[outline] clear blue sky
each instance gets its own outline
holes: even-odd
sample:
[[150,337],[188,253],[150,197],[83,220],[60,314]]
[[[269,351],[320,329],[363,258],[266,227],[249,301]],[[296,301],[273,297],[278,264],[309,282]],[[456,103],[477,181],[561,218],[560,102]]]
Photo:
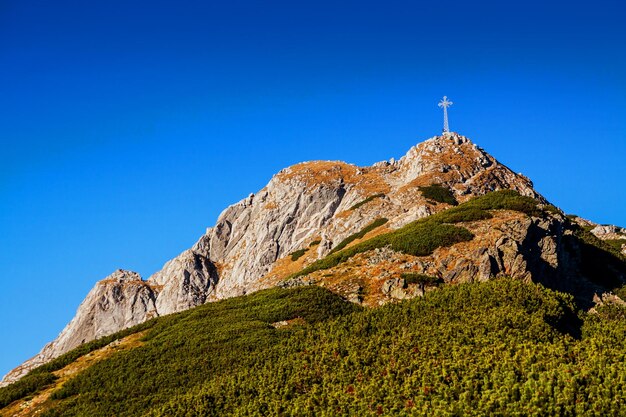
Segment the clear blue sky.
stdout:
[[2,374],[36,352],[61,331],[93,284],[119,267],[134,270],[147,277],[169,259],[191,246],[226,206],[262,188],[275,172],[296,162],[315,159],[343,160],[364,165],[402,155],[414,144],[440,132],[442,116],[435,103],[446,93],[455,103],[450,112],[450,128],[468,136],[506,165],[531,177],[538,191],[563,209],[603,223],[626,224],[624,173],[626,166],[626,8],[623,1],[566,2],[344,1],[66,1],[0,0],[0,339],[0,370]]

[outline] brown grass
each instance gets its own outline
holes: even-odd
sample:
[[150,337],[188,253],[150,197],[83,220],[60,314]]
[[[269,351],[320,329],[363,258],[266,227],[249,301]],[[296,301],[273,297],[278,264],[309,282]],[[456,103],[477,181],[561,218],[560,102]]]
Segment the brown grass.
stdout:
[[119,340],[115,341],[104,347],[89,353],[79,358],[74,362],[59,370],[53,372],[58,378],[53,384],[31,398],[27,399],[18,400],[2,410],[2,415],[18,417],[29,417],[37,415],[50,407],[54,401],[49,398],[52,392],[60,388],[63,384],[74,376],[98,362],[109,357],[119,351],[128,350],[143,345],[141,339],[147,331],[133,334]]
[[320,184],[326,184],[338,182],[342,180],[346,184],[352,185],[364,198],[372,194],[389,192],[390,188],[379,172],[374,169],[368,168],[362,168],[339,161],[313,161],[294,165],[284,172],[279,173],[277,176],[281,181],[296,179],[304,182],[307,187],[319,187]]

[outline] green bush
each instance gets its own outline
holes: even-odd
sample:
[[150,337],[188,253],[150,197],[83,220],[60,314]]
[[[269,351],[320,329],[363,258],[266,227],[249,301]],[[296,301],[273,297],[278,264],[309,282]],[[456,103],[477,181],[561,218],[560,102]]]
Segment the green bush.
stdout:
[[416,273],[404,273],[400,275],[405,281],[406,285],[416,284],[423,290],[425,286],[431,286],[443,283],[443,280],[440,278],[432,276],[426,274]]
[[520,195],[519,193],[513,190],[501,190],[499,191],[493,192],[474,198],[462,205],[468,208],[476,208],[486,210],[494,210],[501,209],[519,211],[534,216],[541,216],[542,212],[538,207],[538,201],[530,197]]
[[336,252],[344,248],[353,241],[357,239],[363,238],[366,234],[375,229],[383,225],[389,221],[385,218],[378,218],[371,223],[366,226],[360,231],[349,236],[343,240],[335,247],[329,252],[332,253]]
[[292,262],[297,260],[301,257],[307,252],[308,248],[304,248],[306,249],[300,249],[295,251],[290,254]]
[[270,361],[276,360],[274,348],[276,344],[288,341],[291,333],[302,331],[302,326],[273,327],[271,323],[298,318],[309,325],[327,321],[334,317],[348,315],[363,308],[347,302],[329,291],[316,286],[288,290],[276,288],[205,305],[179,313],[157,318],[145,338],[143,346],[114,354],[110,357],[94,364],[52,393],[54,407],[42,415],[49,416],[138,416],[150,409],[163,404],[173,395],[201,385],[207,380],[226,377],[236,370],[252,366],[264,355]]
[[0,408],[5,407],[14,401],[35,393],[39,391],[54,382],[58,378],[50,372],[41,372],[34,374],[28,374],[13,384],[0,388]]
[[483,209],[472,207],[460,206],[455,208],[446,210],[435,215],[437,220],[443,223],[456,223],[474,221],[489,219],[493,217],[491,213]]
[[0,388],[0,408],[1,408],[18,399],[23,398],[28,395],[37,393],[57,379],[57,378],[52,372],[59,370],[72,363],[77,359],[82,356],[107,345],[114,341],[135,333],[151,328],[155,323],[154,319],[146,322],[105,337],[83,344],[71,351],[54,359],[51,361],[32,370],[25,376],[13,384],[6,387]]
[[351,206],[349,210],[354,210],[360,207],[377,198],[381,198],[385,196],[385,194],[381,193],[380,193],[368,197],[361,201]]
[[[117,352],[75,376],[54,393],[43,416],[123,416],[330,415],[621,415],[626,401],[626,364],[623,345],[626,338],[626,309],[616,305],[604,305],[594,315],[576,311],[572,297],[537,285],[508,279],[499,279],[487,282],[446,286],[415,299],[370,310],[358,307],[321,288],[312,286],[290,290],[274,289],[208,304],[181,313],[160,317],[120,333],[87,344],[34,371],[19,382],[0,390],[0,405],[32,395],[53,381],[51,373],[90,351],[136,331],[148,330],[142,347]],[[500,191],[473,200],[332,254],[322,260],[330,264],[381,245],[419,253],[468,237],[456,223],[484,218],[492,208],[518,210],[531,215],[541,215],[534,200]],[[587,255],[614,256],[603,249],[607,244],[579,227],[574,237],[586,245]],[[408,283],[428,285],[437,278],[412,274],[402,276]],[[300,317],[307,325],[275,328],[271,323]],[[593,268],[601,268],[606,258],[599,257]]]
[[626,244],[626,239],[608,239],[603,241],[605,242],[605,243],[613,248],[613,252],[616,254],[620,254],[621,256],[622,245]]
[[155,324],[155,320],[150,320],[140,324],[123,330],[108,336],[103,337],[86,343],[79,346],[73,350],[64,354],[41,366],[29,372],[32,374],[43,372],[44,373],[53,372],[62,368],[73,362],[80,357],[85,355],[91,352],[106,346],[114,341],[150,328]]
[[543,207],[543,210],[547,212],[552,214],[563,215],[564,213],[560,209],[555,206],[551,204],[548,204]]
[[458,205],[458,203],[450,189],[439,184],[433,184],[429,186],[422,186],[418,187],[419,190],[426,199],[433,200],[437,202],[449,204],[454,206]]
[[309,247],[312,247],[320,244],[321,242],[321,240],[316,240],[312,241],[309,245]]

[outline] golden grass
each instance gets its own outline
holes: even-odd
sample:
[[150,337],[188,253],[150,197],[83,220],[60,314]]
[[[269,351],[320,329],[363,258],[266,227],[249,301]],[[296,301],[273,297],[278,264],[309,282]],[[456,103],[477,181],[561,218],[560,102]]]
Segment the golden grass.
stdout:
[[343,183],[350,185],[365,198],[373,194],[382,193],[386,193],[390,191],[390,187],[378,171],[371,168],[363,168],[338,161],[312,161],[294,165],[287,170],[278,174],[277,177],[282,181],[294,179],[304,182],[307,188],[312,187],[318,187],[322,184],[329,184],[343,181]]
[[140,340],[147,331],[143,331],[128,336],[122,339],[115,341],[104,347],[89,353],[79,358],[72,363],[59,370],[53,372],[58,378],[53,384],[34,396],[19,400],[11,404],[1,411],[3,416],[26,417],[36,416],[48,408],[54,401],[49,398],[52,392],[56,390],[75,375],[96,363],[111,356],[117,352],[132,349],[142,345],[144,343]]

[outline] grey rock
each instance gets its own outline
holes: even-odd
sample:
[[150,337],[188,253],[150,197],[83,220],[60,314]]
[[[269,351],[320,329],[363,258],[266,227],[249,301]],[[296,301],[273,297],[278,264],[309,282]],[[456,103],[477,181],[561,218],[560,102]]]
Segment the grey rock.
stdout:
[[88,341],[107,335],[143,322],[157,315],[156,304],[157,292],[135,272],[118,270],[98,283],[88,294],[79,307],[75,316],[54,341],[46,345],[40,353],[6,375],[2,381],[2,386],[17,380],[26,374],[31,369],[59,356]]
[[598,225],[591,229],[591,233],[597,237],[604,240],[607,239],[625,239],[626,244],[626,229],[613,225]]
[[313,285],[317,282],[313,278],[305,277],[297,277],[285,280],[277,284],[277,287],[282,288],[293,288]]
[[[156,300],[156,308],[160,315],[169,314],[191,308],[205,303],[218,281],[217,269],[207,256],[190,249],[165,264],[162,270],[150,277],[148,281],[154,286],[160,288],[159,295]],[[201,248],[202,242],[195,246]]]

